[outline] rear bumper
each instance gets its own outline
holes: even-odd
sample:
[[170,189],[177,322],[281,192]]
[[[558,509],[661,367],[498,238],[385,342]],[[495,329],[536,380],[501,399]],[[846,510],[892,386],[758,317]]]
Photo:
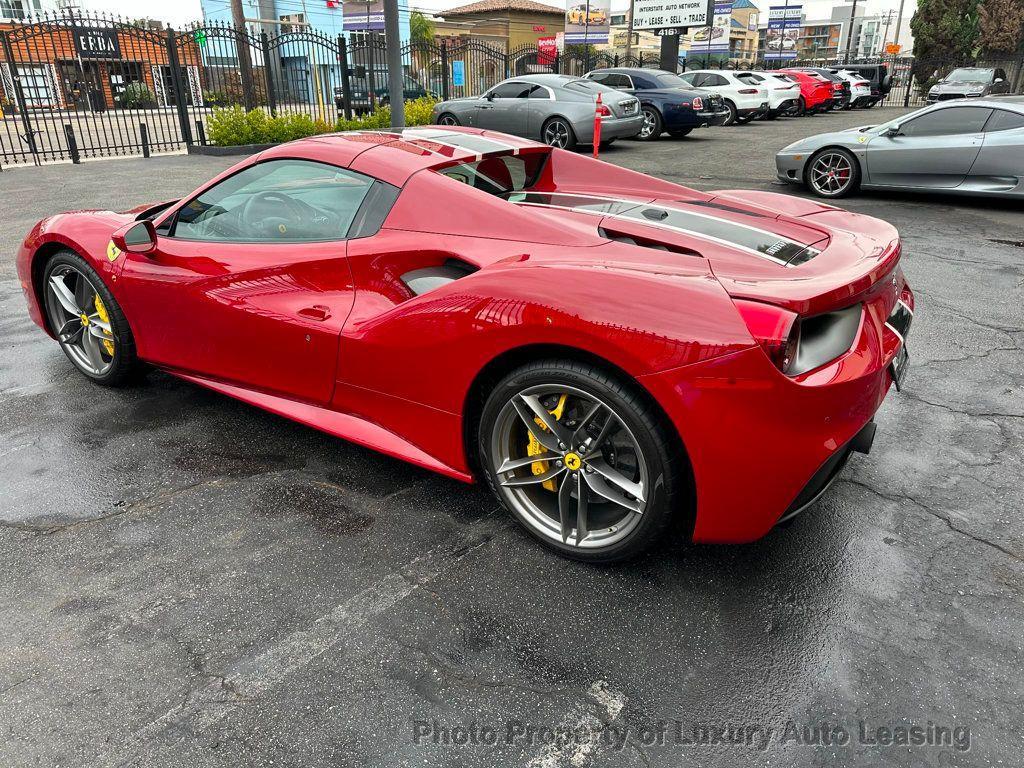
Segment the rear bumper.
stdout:
[[899,344],[867,310],[860,334],[852,351],[816,371],[792,379],[778,372],[758,346],[709,361],[639,378],[670,417],[687,449],[694,475],[696,510],[693,538],[697,542],[742,543],[762,537],[783,518],[807,507],[827,488],[852,451],[870,444],[871,422],[893,383],[889,365]]
[[[612,139],[635,137],[640,131],[643,125],[643,117],[642,113],[635,116],[624,118],[606,118],[601,121],[601,141],[606,141]],[[578,142],[585,144],[592,143],[594,139],[593,118],[579,123],[573,123]]]

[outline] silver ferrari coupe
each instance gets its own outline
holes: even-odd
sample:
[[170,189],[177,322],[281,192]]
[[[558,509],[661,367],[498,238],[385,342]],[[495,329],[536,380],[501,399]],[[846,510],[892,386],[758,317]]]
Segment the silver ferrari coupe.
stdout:
[[777,177],[784,182],[803,184],[821,198],[840,198],[860,188],[945,192],[960,194],[1024,197],[1024,95],[941,102],[882,124],[820,134],[792,143],[776,154]]
[[494,130],[541,141],[552,146],[568,149],[577,144],[591,144],[594,139],[594,128],[597,93],[601,94],[602,108],[600,144],[606,145],[617,139],[637,136],[645,123],[636,97],[592,81],[566,75],[548,74],[531,74],[502,81],[481,96],[455,99],[440,102],[434,107],[431,122],[442,125],[461,125]]

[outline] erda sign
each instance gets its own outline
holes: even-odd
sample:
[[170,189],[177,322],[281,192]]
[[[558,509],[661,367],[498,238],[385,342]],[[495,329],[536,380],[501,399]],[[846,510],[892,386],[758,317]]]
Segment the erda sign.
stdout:
[[104,58],[117,59],[121,57],[120,45],[116,29],[111,27],[91,27],[77,26],[72,29],[77,55],[83,58]]

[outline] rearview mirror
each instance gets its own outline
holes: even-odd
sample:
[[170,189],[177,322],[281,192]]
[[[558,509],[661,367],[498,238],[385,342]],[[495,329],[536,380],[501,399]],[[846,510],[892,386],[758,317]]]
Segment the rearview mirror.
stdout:
[[152,221],[146,219],[141,221],[126,225],[115,232],[111,238],[115,246],[123,251],[143,254],[151,252],[156,247],[156,232]]

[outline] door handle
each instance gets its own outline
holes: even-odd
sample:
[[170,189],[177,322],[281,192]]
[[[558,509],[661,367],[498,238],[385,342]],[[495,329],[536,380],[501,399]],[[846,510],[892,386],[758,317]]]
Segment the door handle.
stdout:
[[302,308],[303,309],[298,310],[298,314],[305,318],[317,321],[324,321],[331,317],[330,309],[323,305],[312,305],[314,306]]

